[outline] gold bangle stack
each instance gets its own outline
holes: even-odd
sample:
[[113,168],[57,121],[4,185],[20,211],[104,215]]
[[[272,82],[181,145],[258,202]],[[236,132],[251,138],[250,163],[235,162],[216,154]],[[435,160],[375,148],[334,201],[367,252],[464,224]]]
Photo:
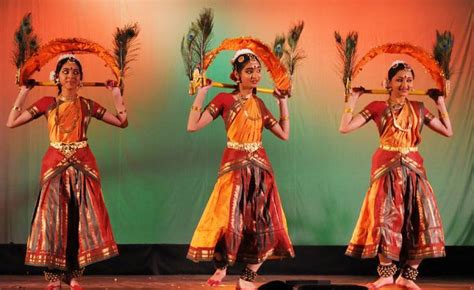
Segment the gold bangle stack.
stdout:
[[280,117],[280,121],[289,121],[289,115],[285,115]]
[[346,113],[351,113],[352,114],[354,110],[352,109],[354,108],[350,108],[349,106],[349,108],[345,108],[343,112]]
[[13,111],[21,112],[21,107],[15,106],[13,106],[12,108],[12,112]]
[[194,106],[191,107],[191,111],[201,112],[199,111],[201,111],[201,108],[197,106],[192,105]]
[[445,119],[449,118],[449,116],[448,112],[442,112],[444,113],[440,113],[439,115],[441,119]]

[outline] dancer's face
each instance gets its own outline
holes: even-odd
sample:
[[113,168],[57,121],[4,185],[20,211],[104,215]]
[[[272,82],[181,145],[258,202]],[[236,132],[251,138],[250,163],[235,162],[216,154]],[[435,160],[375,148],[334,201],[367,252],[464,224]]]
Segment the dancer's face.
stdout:
[[69,90],[76,89],[79,87],[80,81],[80,70],[76,63],[67,61],[62,67],[59,73],[59,80],[63,88]]
[[403,96],[406,97],[413,88],[414,79],[413,74],[411,70],[405,69],[397,72],[393,78],[389,81],[389,87],[392,89],[391,94],[392,96],[397,97]]
[[245,64],[239,75],[240,83],[242,88],[245,89],[251,89],[256,88],[258,84],[261,79],[261,67],[260,63],[256,60],[251,60],[246,64]]

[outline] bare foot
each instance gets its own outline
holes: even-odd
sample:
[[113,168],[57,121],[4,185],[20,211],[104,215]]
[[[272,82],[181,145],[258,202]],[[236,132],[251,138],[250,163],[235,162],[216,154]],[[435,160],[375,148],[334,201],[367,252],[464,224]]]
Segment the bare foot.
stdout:
[[400,276],[396,279],[396,285],[407,288],[408,289],[412,290],[416,290],[421,289],[414,281],[406,279]]
[[389,285],[394,283],[394,280],[392,276],[388,277],[380,277],[379,279],[372,283],[367,284],[367,287],[370,289],[377,289],[386,285]]
[[215,273],[207,280],[207,285],[212,286],[219,286],[226,275],[226,268],[222,269],[216,269]]
[[45,290],[52,290],[61,289],[61,282],[59,281],[54,281],[56,282],[52,282],[48,283],[48,284],[45,288]]
[[78,281],[74,278],[72,279],[71,280],[69,284],[71,289],[76,290],[81,290],[83,289],[80,285]]
[[239,279],[237,283],[236,289],[243,290],[257,290],[257,288],[254,283],[240,279]]

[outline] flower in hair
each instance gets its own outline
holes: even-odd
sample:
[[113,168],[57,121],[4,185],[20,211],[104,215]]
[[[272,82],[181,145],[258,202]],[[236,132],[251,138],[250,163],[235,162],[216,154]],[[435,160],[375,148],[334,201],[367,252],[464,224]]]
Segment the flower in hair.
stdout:
[[247,54],[254,55],[255,57],[255,53],[252,50],[248,49],[239,49],[241,50],[237,50],[234,55],[231,61],[231,64],[235,64],[234,63],[239,57],[240,56],[245,55],[243,54]]
[[61,54],[58,58],[57,62],[59,62],[64,59],[71,59],[71,58],[76,60],[79,61],[77,57],[73,54],[71,53],[67,53],[69,54]]
[[405,61],[401,60],[396,60],[391,64],[390,68],[393,68],[401,64],[402,64],[406,67],[408,67],[408,65]]
[[49,80],[53,82],[57,81],[56,80],[56,75],[55,71],[51,71],[49,75]]

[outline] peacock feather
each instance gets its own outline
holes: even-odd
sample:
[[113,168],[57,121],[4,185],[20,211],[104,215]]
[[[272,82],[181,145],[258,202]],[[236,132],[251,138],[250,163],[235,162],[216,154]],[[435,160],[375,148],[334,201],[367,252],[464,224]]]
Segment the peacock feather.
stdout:
[[210,43],[212,39],[213,19],[213,11],[209,8],[205,8],[200,14],[197,20],[191,23],[191,25],[186,36],[183,37],[181,43],[181,52],[185,68],[186,74],[190,80],[193,78],[193,72],[196,67],[200,69],[204,67],[204,60],[207,53],[210,49]]
[[438,63],[442,71],[444,77],[448,80],[450,79],[452,72],[450,65],[451,55],[454,42],[454,37],[452,33],[448,31],[444,31],[443,34],[436,30],[436,42],[433,48],[433,54],[435,59]]
[[122,29],[117,27],[114,34],[113,53],[115,57],[116,63],[120,70],[121,77],[124,77],[128,71],[130,62],[135,61],[137,56],[137,52],[139,49],[138,44],[136,41],[140,30],[137,23],[125,25]]
[[193,77],[193,71],[196,66],[199,62],[198,54],[194,52],[194,50],[197,32],[192,25],[186,36],[183,37],[181,43],[181,53],[182,57],[185,67],[186,74],[190,81]]
[[27,13],[23,18],[18,29],[15,32],[14,36],[15,48],[13,52],[13,61],[17,68],[20,69],[26,61],[26,60],[39,50],[39,43],[37,35],[33,32],[33,28],[31,22],[31,13]]
[[355,62],[356,56],[358,37],[358,33],[353,31],[349,32],[345,40],[341,36],[336,30],[335,35],[336,45],[340,61],[341,68],[340,73],[344,84],[347,90],[347,86],[350,82],[354,73]]
[[286,41],[286,39],[284,35],[277,35],[275,39],[273,45],[273,53],[280,59],[283,57],[285,48],[284,46]]
[[287,36],[287,42],[290,49],[283,51],[286,55],[285,61],[291,77],[293,75],[297,66],[301,60],[305,58],[302,50],[297,47],[302,32],[304,27],[304,22],[302,21],[297,24],[291,28]]

